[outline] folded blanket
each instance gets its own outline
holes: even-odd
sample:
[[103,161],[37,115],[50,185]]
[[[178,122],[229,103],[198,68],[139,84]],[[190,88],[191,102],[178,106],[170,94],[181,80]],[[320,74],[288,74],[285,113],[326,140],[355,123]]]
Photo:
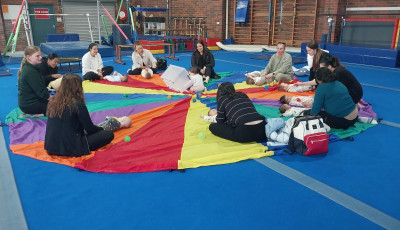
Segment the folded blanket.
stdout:
[[[274,128],[279,127],[281,128],[276,129],[267,136],[268,138],[267,146],[274,146],[287,145],[289,141],[289,139],[291,132],[292,127],[294,123],[294,117],[292,117],[285,122],[280,118],[273,118],[276,119],[281,119],[283,122],[283,126],[281,126],[281,121],[271,121],[275,124],[279,124],[279,126],[272,125],[270,126]],[[269,128],[269,131],[271,131],[271,128]]]
[[269,140],[271,133],[279,129],[280,129],[285,126],[285,121],[281,118],[267,118],[267,124],[265,125],[266,135]]

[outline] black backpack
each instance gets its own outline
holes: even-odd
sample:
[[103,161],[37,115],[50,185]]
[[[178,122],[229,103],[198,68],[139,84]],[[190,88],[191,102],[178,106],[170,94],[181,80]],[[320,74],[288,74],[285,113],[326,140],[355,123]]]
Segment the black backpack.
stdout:
[[158,57],[156,58],[157,62],[157,69],[160,70],[166,70],[167,68],[167,60],[161,57]]

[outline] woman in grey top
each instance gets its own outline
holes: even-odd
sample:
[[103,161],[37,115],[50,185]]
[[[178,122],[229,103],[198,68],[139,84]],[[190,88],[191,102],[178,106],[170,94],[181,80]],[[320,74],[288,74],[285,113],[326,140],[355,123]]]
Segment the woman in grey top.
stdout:
[[286,44],[282,42],[277,43],[277,53],[273,55],[272,56],[268,64],[265,69],[261,71],[262,76],[265,76],[266,81],[265,83],[267,84],[274,80],[277,81],[287,82],[292,80],[293,75],[292,64],[292,59],[291,55],[285,52]]

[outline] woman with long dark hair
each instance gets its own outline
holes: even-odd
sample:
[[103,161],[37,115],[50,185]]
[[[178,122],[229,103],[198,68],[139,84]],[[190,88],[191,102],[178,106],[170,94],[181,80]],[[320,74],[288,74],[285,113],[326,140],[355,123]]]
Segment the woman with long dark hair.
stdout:
[[[340,82],[345,85],[348,90],[349,93],[352,98],[354,103],[357,104],[360,102],[363,95],[363,90],[361,85],[354,75],[348,70],[343,66],[341,64],[339,59],[335,56],[326,56],[320,59],[320,67],[326,67],[334,73],[335,75],[336,80]],[[318,85],[317,79],[313,79],[313,80],[306,82],[299,82],[296,84],[301,85]]]
[[315,75],[316,79],[319,85],[316,90],[314,98],[314,102],[311,110],[311,114],[319,114],[323,119],[324,123],[325,123],[332,128],[341,129],[346,129],[353,125],[357,121],[358,113],[358,109],[350,95],[347,89],[341,82],[337,81],[334,74],[326,67],[322,67],[317,70]]
[[214,57],[210,50],[209,49],[205,47],[204,43],[202,40],[198,40],[196,44],[196,48],[193,53],[191,59],[191,65],[197,69],[198,73],[203,76],[204,81],[206,84],[209,82],[210,78],[218,79],[221,77],[216,74],[214,70],[215,62]]
[[335,74],[336,80],[340,82],[345,85],[348,90],[350,95],[352,98],[354,103],[357,104],[359,103],[363,95],[363,90],[361,85],[354,75],[348,70],[341,65],[339,60],[337,57],[333,56],[329,56],[321,59],[320,66],[321,67],[326,67],[332,71]]
[[224,82],[218,87],[217,96],[217,123],[214,123],[209,126],[210,131],[215,135],[236,142],[243,142],[262,141],[267,139],[265,131],[265,117],[259,114],[256,110],[253,104],[246,94],[240,92],[236,92],[232,82]]
[[319,44],[316,41],[312,40],[307,44],[306,48],[308,55],[312,56],[313,58],[312,65],[310,68],[309,82],[315,78],[315,73],[320,66],[320,60],[325,57],[327,56],[331,56],[330,54],[326,52],[319,48]]
[[114,136],[112,132],[104,129],[93,124],[86,106],[84,98],[81,77],[72,73],[68,73],[63,78],[59,89],[56,94],[52,97],[49,103],[47,113],[48,118],[45,139],[45,148],[48,152],[50,154],[62,156],[72,156],[76,157],[80,156],[87,155],[92,151],[108,144],[113,140]]

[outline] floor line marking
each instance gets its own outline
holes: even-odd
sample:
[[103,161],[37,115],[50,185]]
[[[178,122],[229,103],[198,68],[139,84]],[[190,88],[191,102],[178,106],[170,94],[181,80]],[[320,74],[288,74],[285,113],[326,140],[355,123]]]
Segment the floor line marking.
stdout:
[[378,123],[390,126],[397,128],[400,128],[400,124],[384,120],[382,120]]
[[373,85],[371,84],[361,83],[361,85],[373,87],[378,88],[385,89],[389,90],[396,91],[400,92],[400,89],[393,88],[381,86]]
[[28,230],[27,224],[21,203],[17,187],[15,181],[14,175],[7,150],[3,133],[1,126],[0,128],[0,192],[0,229]]
[[316,192],[337,203],[350,210],[367,219],[384,228],[389,229],[400,229],[400,220],[392,217],[340,191],[315,179],[304,174],[281,163],[268,157],[263,157],[265,158],[256,159],[256,161],[286,177]]
[[238,64],[244,65],[257,67],[264,68],[265,68],[265,66],[261,66],[257,65],[247,64],[239,62],[228,61],[220,59],[214,59],[216,60],[229,63]]

